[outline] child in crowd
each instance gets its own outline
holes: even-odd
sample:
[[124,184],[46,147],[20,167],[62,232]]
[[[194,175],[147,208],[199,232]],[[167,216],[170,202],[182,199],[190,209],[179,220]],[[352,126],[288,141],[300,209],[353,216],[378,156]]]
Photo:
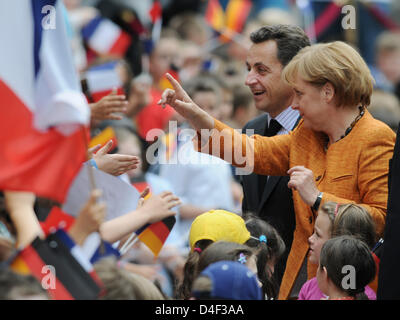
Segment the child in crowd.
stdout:
[[284,242],[275,229],[268,224],[257,217],[249,213],[245,214],[243,218],[233,213],[222,210],[211,210],[197,217],[191,226],[189,239],[191,251],[184,268],[184,278],[178,289],[178,298],[188,299],[190,296],[190,289],[194,279],[194,275],[198,273],[197,269],[200,268],[199,261],[202,252],[211,244],[216,241],[228,241],[247,245],[255,250],[257,258],[257,274],[262,284],[262,288],[266,299],[272,299],[276,297],[278,289],[272,278],[276,261],[278,261],[285,248]]
[[[371,249],[374,245],[376,241],[376,235],[374,222],[369,214],[363,207],[353,204],[338,204],[331,202],[327,202],[319,209],[317,218],[315,222],[314,231],[313,235],[308,239],[310,247],[309,254],[309,259],[311,263],[320,264],[320,254],[322,246],[332,237],[344,235],[351,235],[359,238],[367,244]],[[306,282],[301,288],[298,299],[301,300],[318,300],[324,297],[318,286],[316,276]],[[376,294],[368,285],[364,290],[370,300],[376,300]]]
[[102,300],[164,300],[165,298],[159,289],[149,280],[140,275],[129,272],[124,269],[119,267],[115,259],[111,258],[103,258],[94,265],[94,269],[104,285],[106,294],[101,297]]
[[246,227],[249,231],[251,235],[250,239],[245,244],[252,248],[255,248],[257,253],[257,261],[258,277],[262,284],[262,288],[266,299],[275,299],[279,293],[279,288],[273,276],[275,266],[284,252],[285,250],[285,244],[278,232],[268,223],[256,216],[250,213],[246,213],[242,215],[245,221]]
[[[233,242],[223,241],[217,241],[208,246],[201,254],[199,260],[195,274],[195,278],[204,270],[210,265],[215,262],[224,260],[227,261],[235,261],[247,266],[257,277],[257,256],[255,250],[246,245]],[[260,287],[262,286],[261,282],[257,279]]]
[[214,299],[243,300],[262,300],[262,294],[256,277],[250,269],[244,265],[240,263],[232,261],[221,261],[213,263],[203,270],[197,279],[193,282],[192,297],[198,300]]
[[247,229],[244,221],[239,215],[223,210],[211,210],[200,215],[194,220],[191,226],[189,237],[190,251],[184,267],[184,274],[182,282],[178,286],[176,295],[178,299],[189,299],[191,295],[191,287],[194,280],[201,252],[214,242],[221,240],[234,242],[242,244],[250,239],[250,233]]
[[319,267],[317,273],[318,286],[325,295],[329,297],[328,300],[369,300],[364,291],[367,284],[371,282],[375,275],[375,263],[371,253],[370,249],[363,241],[351,236],[340,236],[328,240],[323,246],[321,250]]

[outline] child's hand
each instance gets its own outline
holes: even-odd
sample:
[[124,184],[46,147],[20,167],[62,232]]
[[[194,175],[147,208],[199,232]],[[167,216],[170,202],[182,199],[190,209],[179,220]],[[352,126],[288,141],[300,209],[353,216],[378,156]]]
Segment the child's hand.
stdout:
[[81,210],[77,218],[74,223],[70,228],[69,233],[74,240],[77,244],[82,245],[87,237],[92,233],[98,231],[100,227],[104,220],[106,212],[106,204],[98,201],[102,194],[101,190],[93,190],[89,199],[85,205]]
[[158,195],[154,195],[145,201],[142,206],[141,209],[145,210],[149,215],[149,219],[148,223],[152,223],[160,221],[169,216],[175,215],[175,212],[170,209],[181,204],[181,202],[178,197],[176,197],[172,192],[166,191]]
[[101,170],[109,174],[116,176],[120,175],[133,169],[136,169],[139,163],[139,158],[135,156],[118,154],[108,154],[108,153],[112,146],[113,143],[111,139],[104,147],[97,151],[97,153],[92,155],[93,158],[96,163],[97,167]]

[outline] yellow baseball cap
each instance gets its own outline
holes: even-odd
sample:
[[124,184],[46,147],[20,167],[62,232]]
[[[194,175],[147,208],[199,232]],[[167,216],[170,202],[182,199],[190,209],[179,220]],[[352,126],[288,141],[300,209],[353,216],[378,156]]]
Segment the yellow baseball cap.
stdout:
[[195,243],[201,240],[222,241],[220,240],[244,244],[250,237],[250,233],[245,226],[245,222],[241,216],[231,212],[223,210],[210,210],[196,217],[191,226],[189,240],[191,251],[193,251]]

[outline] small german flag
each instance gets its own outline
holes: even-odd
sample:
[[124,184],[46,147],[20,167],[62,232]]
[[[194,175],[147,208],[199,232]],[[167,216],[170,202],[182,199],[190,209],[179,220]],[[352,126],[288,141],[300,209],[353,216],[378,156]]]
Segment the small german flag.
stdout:
[[249,0],[230,0],[226,8],[225,23],[226,28],[235,32],[239,33],[242,31],[252,6],[252,2]]
[[[159,87],[160,87],[162,91],[166,89],[173,89],[172,85],[171,84],[168,79],[167,79],[165,75],[160,79],[159,83]],[[178,81],[179,81],[179,77],[178,72],[172,69],[171,69],[167,71],[172,77]]]
[[205,14],[205,18],[206,20],[212,28],[218,31],[221,31],[225,26],[225,14],[219,1],[220,0],[209,0]]
[[225,8],[223,8],[218,0],[209,0],[205,15],[205,18],[207,22],[213,29],[219,33],[222,33],[219,38],[222,43],[230,41],[233,36],[237,33],[241,33],[245,24],[247,18],[251,10],[252,6],[252,2],[249,0],[230,0],[227,4]]
[[91,148],[100,144],[102,148],[109,140],[113,140],[113,145],[110,150],[111,153],[116,147],[117,147],[118,143],[114,129],[110,126],[108,126],[98,134],[93,137],[90,141],[89,144],[89,148]]
[[152,224],[148,224],[144,226],[135,232],[137,235],[140,241],[144,243],[153,253],[157,257],[162,248],[176,221],[176,219],[174,216],[170,216],[161,221]]

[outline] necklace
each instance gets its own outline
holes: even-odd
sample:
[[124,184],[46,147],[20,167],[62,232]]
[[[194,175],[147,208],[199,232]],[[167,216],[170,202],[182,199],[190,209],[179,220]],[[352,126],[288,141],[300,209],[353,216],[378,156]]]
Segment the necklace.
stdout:
[[[345,131],[345,133],[336,141],[334,142],[338,142],[349,134],[355,125],[362,117],[365,113],[365,110],[363,106],[359,106],[359,113],[357,116],[350,125]],[[326,139],[324,148],[325,152],[327,151],[329,142],[329,138],[330,137],[326,136],[325,141]]]

